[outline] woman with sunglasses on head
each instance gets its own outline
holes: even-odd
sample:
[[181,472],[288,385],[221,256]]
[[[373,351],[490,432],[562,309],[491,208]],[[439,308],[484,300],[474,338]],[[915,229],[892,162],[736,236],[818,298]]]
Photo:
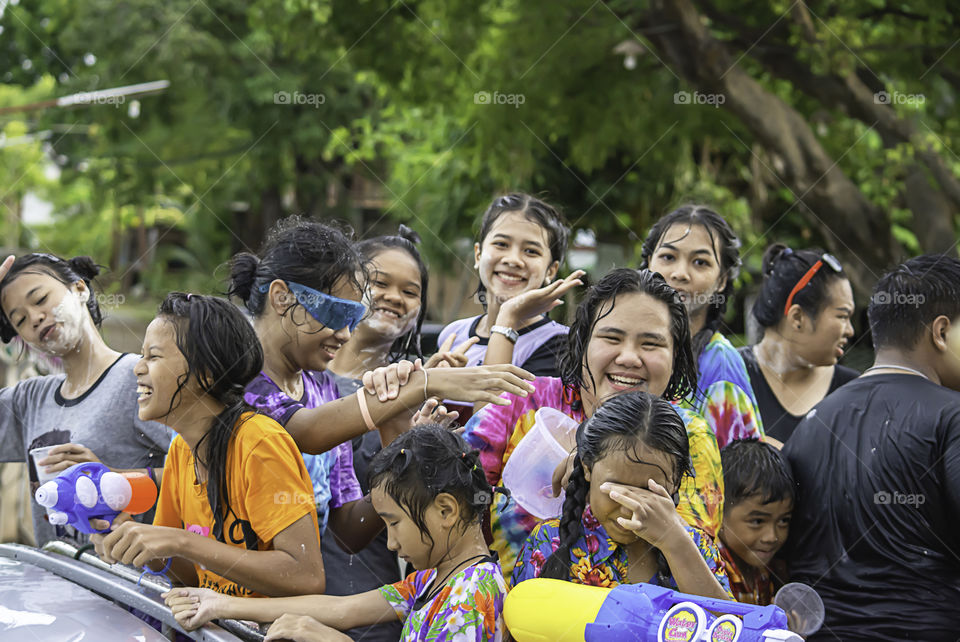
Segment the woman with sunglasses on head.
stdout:
[[759,344],[740,349],[756,395],[766,435],[784,443],[803,417],[826,396],[861,373],[837,364],[853,331],[851,320],[854,310],[854,299],[850,283],[836,258],[819,250],[793,250],[783,244],[773,244],[766,250],[763,260],[763,282],[751,313],[765,331]]
[[410,372],[407,384],[390,399],[381,399],[362,389],[342,399],[328,367],[368,311],[361,301],[368,267],[349,238],[343,232],[318,222],[289,216],[272,229],[259,256],[241,252],[231,262],[229,295],[238,297],[252,315],[254,328],[264,350],[263,369],[246,388],[245,400],[259,412],[269,416],[286,428],[301,449],[314,487],[321,533],[328,523],[346,549],[352,552],[361,549],[383,526],[363,496],[354,472],[351,439],[379,428],[382,441],[388,444],[396,434],[392,420],[404,414],[410,419],[426,400],[433,397],[502,403],[497,396],[500,391],[512,391],[525,396],[532,387],[523,380],[532,377],[513,365],[472,368],[428,368]]

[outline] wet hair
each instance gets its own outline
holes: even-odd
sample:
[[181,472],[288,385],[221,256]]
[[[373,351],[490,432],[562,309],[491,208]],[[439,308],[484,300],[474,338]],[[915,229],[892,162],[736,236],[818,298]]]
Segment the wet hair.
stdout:
[[717,212],[703,205],[687,204],[660,218],[652,227],[643,243],[641,251],[642,259],[641,268],[647,268],[656,250],[663,241],[663,236],[670,227],[676,224],[692,226],[699,225],[705,228],[711,240],[711,249],[720,268],[719,278],[726,277],[726,285],[709,304],[704,327],[692,337],[693,352],[697,360],[714,333],[718,330],[726,309],[727,302],[734,292],[734,282],[738,275],[741,262],[739,253],[740,241],[731,227]]
[[755,438],[730,441],[720,452],[723,474],[725,507],[731,507],[743,500],[753,496],[759,496],[761,505],[786,499],[793,500],[795,496],[793,479],[789,468],[780,451],[770,444]]
[[[621,451],[634,463],[646,463],[637,452],[640,446],[666,454],[673,462],[672,474],[674,503],[678,503],[680,486],[684,476],[693,473],[685,424],[670,402],[646,392],[632,390],[613,397],[599,405],[593,415],[582,423],[576,432],[577,452],[567,487],[559,527],[559,546],[543,565],[540,577],[564,580],[570,580],[570,551],[582,534],[582,516],[588,502],[590,485],[586,480],[584,472],[612,452]],[[662,578],[669,576],[670,572],[665,559],[658,550],[658,566]]]
[[[231,258],[228,295],[237,297],[255,318],[263,313],[268,294],[260,291],[261,287],[277,279],[287,282],[293,282],[329,294],[337,283],[344,278],[361,292],[366,281],[365,266],[348,234],[332,226],[292,215],[280,221],[270,230],[258,256],[247,252],[240,253]],[[294,301],[287,310],[296,306]]]
[[405,225],[401,224],[397,234],[380,236],[358,242],[355,248],[368,264],[378,255],[386,250],[397,249],[405,251],[417,264],[420,274],[420,308],[415,327],[396,340],[392,346],[387,359],[392,362],[412,356],[422,358],[421,335],[422,324],[427,310],[429,276],[427,267],[416,246],[421,242],[420,235]]
[[[763,281],[751,312],[760,325],[765,328],[776,326],[784,317],[784,309],[789,294],[814,264],[820,259],[824,252],[819,249],[793,250],[784,244],[778,242],[768,247],[764,253],[762,265]],[[816,273],[805,286],[795,294],[792,303],[798,304],[814,321],[829,303],[827,290],[836,280],[848,278],[844,272],[836,272],[825,264]]]
[[[515,192],[498,197],[492,201],[482,216],[477,242],[482,245],[496,222],[502,215],[515,212],[523,214],[527,220],[537,224],[546,231],[548,246],[551,257],[551,262],[556,261],[562,264],[567,250],[570,232],[565,219],[556,208],[542,200],[525,193]],[[486,286],[480,281],[475,294],[479,296],[481,302],[486,310]]]
[[240,310],[226,300],[217,297],[171,292],[159,306],[158,316],[174,325],[177,346],[187,362],[187,372],[178,379],[178,386],[171,399],[169,411],[177,407],[182,389],[194,378],[203,392],[225,407],[212,421],[210,427],[198,443],[194,455],[208,471],[207,496],[214,518],[213,534],[218,541],[224,542],[223,526],[226,516],[232,513],[226,476],[228,451],[231,439],[241,424],[241,414],[252,409],[244,402],[243,394],[247,384],[255,378],[262,368],[263,356],[261,345],[251,325]]
[[[589,288],[584,298],[578,306],[567,336],[565,349],[560,354],[558,364],[562,381],[565,385],[579,389],[585,385],[587,376],[592,387],[596,389],[596,381],[584,359],[595,326],[604,317],[613,311],[618,296],[637,293],[646,294],[667,305],[671,321],[670,328],[673,344],[673,367],[671,377],[662,397],[669,400],[682,399],[692,394],[696,386],[696,367],[691,345],[687,312],[675,290],[669,286],[660,274],[647,270],[636,270],[628,268],[615,268],[602,277],[596,284]],[[609,301],[610,307],[601,315],[601,308]]]
[[382,486],[384,492],[406,512],[425,538],[434,544],[426,525],[424,515],[438,494],[447,493],[455,497],[460,506],[462,526],[480,523],[491,502],[495,490],[488,481],[479,459],[479,452],[471,448],[461,436],[436,424],[426,424],[415,427],[401,435],[374,456],[368,468],[369,488]]
[[960,315],[960,262],[954,257],[943,254],[928,254],[908,260],[881,277],[874,288],[868,310],[868,317],[875,348],[895,347],[908,350],[914,348],[935,319],[944,315],[954,322]]
[[[51,254],[33,253],[17,257],[8,273],[0,283],[0,294],[18,276],[23,273],[46,274],[69,286],[78,281],[83,281],[89,292],[86,307],[95,326],[99,328],[102,322],[102,316],[92,282],[100,272],[100,267],[88,256],[80,256],[65,260]],[[0,308],[0,339],[6,344],[18,334],[4,311]]]

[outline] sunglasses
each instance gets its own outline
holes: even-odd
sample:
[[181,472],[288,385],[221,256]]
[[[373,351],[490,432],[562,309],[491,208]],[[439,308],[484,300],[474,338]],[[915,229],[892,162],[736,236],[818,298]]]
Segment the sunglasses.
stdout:
[[784,316],[787,315],[795,295],[807,285],[821,268],[826,265],[838,274],[842,273],[842,267],[839,261],[831,254],[825,252],[810,268],[796,284],[788,296],[784,309]]
[[[284,281],[288,288],[294,295],[298,303],[317,321],[328,328],[339,329],[346,327],[352,332],[367,313],[367,308],[363,303],[339,298],[293,282]],[[259,291],[263,293],[268,292],[270,284],[265,284],[259,287]]]

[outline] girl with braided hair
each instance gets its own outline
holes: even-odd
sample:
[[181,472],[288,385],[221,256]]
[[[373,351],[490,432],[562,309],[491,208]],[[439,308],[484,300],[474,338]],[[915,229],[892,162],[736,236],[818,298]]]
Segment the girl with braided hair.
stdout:
[[470,449],[461,437],[434,423],[415,427],[386,446],[371,462],[369,477],[373,506],[386,524],[389,546],[417,570],[400,582],[352,596],[309,595],[275,599],[240,599],[198,589],[176,589],[166,598],[183,628],[193,629],[214,618],[240,618],[273,623],[265,639],[328,640],[350,640],[338,631],[397,619],[403,621],[402,641],[474,640],[481,642],[503,639],[501,616],[506,587],[497,558],[488,551],[480,525],[495,489],[487,482],[476,451]]
[[763,427],[755,396],[743,359],[720,330],[727,303],[733,293],[741,262],[739,252],[740,242],[732,228],[718,213],[703,205],[684,205],[663,217],[652,227],[643,244],[641,267],[660,273],[679,294],[688,312],[693,352],[697,368],[697,382],[694,395],[678,403],[702,415],[712,430],[721,449],[732,440],[764,437]]
[[[104,561],[168,569],[175,584],[205,587],[232,595],[287,595],[323,589],[324,579],[316,512],[309,476],[293,438],[272,418],[252,411],[242,398],[246,384],[261,370],[264,355],[251,325],[237,308],[221,298],[171,292],[145,331],[143,355],[135,367],[140,419],[161,421],[177,433],[168,452],[153,525],[115,519],[111,533],[91,537]],[[99,529],[110,525],[96,519]]]
[[646,392],[636,391],[620,394],[602,403],[577,430],[578,452],[566,491],[561,518],[543,522],[535,528],[522,549],[513,574],[513,585],[536,576],[610,588],[622,583],[651,583],[698,595],[729,599],[729,586],[718,551],[710,538],[685,523],[676,512],[681,482],[691,471],[685,424],[669,402]]

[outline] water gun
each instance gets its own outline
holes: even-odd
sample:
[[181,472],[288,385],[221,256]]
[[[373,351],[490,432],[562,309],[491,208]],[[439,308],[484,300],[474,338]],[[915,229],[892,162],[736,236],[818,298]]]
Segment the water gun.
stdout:
[[97,462],[75,464],[38,488],[35,494],[36,501],[47,510],[49,521],[52,525],[69,525],[86,534],[106,532],[110,529],[98,530],[90,525],[89,519],[101,519],[110,522],[122,511],[134,515],[144,513],[152,508],[157,498],[157,488],[155,482],[146,473],[118,473]]
[[506,625],[515,640],[522,642],[801,642],[803,638],[787,629],[787,616],[783,610],[773,605],[765,607],[686,594],[663,587],[647,584],[621,585],[611,589],[577,584],[553,579],[532,579],[517,584],[506,597],[503,614]]

